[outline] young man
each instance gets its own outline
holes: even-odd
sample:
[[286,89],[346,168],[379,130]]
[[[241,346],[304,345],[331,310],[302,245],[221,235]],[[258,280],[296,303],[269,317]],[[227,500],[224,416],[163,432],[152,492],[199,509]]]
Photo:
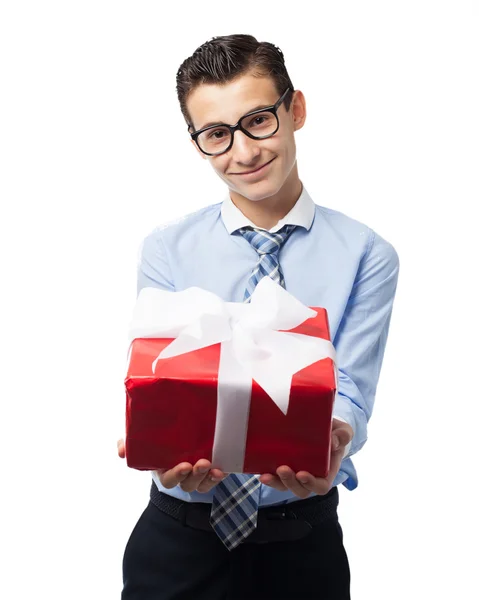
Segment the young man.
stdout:
[[[147,285],[178,292],[194,285],[210,290],[227,301],[247,302],[259,279],[270,276],[306,305],[327,308],[332,338],[337,354],[338,388],[332,425],[331,468],[327,479],[316,478],[306,471],[293,472],[286,464],[273,473],[253,475],[225,475],[204,458],[193,465],[184,462],[164,472],[154,472],[150,501],[129,538],[123,560],[123,600],[235,599],[310,599],[349,600],[350,572],[337,513],[339,483],[351,490],[357,486],[357,475],[350,457],[364,446],[388,333],[399,268],[398,256],[393,247],[367,226],[339,212],[315,204],[299,178],[294,133],[305,124],[306,114],[305,96],[291,84],[280,49],[247,35],[231,35],[207,41],[182,63],[177,75],[177,95],[195,148],[229,187],[223,201],[202,209],[173,224],[157,228],[144,239],[138,273],[138,292]],[[124,458],[124,444],[119,441],[119,454]]]

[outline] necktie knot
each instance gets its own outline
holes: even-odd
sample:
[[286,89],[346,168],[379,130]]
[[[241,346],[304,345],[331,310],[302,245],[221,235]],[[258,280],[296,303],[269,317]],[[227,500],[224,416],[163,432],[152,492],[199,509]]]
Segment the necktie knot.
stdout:
[[286,225],[277,232],[273,233],[263,230],[254,228],[250,226],[242,228],[239,231],[255,249],[259,255],[272,254],[277,254],[286,240],[295,228],[295,225]]
[[258,262],[254,268],[247,283],[244,298],[244,302],[248,302],[253,291],[257,284],[264,276],[268,276],[274,281],[285,287],[284,277],[279,264],[279,251],[289,236],[296,227],[295,225],[285,225],[277,232],[273,233],[263,230],[254,228],[250,226],[242,228],[239,231],[247,240],[256,251],[259,257]]

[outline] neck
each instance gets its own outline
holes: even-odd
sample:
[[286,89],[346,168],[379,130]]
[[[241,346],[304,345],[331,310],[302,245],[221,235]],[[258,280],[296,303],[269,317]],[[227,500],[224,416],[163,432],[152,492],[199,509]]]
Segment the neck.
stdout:
[[261,199],[257,201],[253,201],[243,196],[236,191],[230,190],[230,197],[232,201],[236,206],[252,223],[258,227],[268,230],[276,225],[278,221],[286,216],[294,206],[301,195],[303,186],[298,176],[297,163],[295,162],[294,166],[284,184],[279,191],[272,196]]

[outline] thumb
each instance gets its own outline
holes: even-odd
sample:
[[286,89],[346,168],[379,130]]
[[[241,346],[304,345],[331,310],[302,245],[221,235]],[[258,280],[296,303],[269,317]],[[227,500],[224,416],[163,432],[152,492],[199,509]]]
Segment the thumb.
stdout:
[[119,439],[117,442],[117,446],[118,454],[120,458],[125,458],[125,448],[124,441],[123,439]]
[[348,444],[351,439],[351,435],[349,430],[344,428],[338,428],[333,431],[332,436],[332,441],[331,443],[333,451],[337,451],[344,447]]

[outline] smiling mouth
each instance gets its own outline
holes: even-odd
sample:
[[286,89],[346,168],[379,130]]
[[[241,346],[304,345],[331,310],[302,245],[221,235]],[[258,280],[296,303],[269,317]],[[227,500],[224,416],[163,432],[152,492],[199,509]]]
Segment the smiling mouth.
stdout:
[[252,174],[257,172],[272,162],[275,159],[271,159],[271,160],[260,167],[259,167],[253,171],[246,172],[234,173],[233,174],[237,175],[241,175]]

